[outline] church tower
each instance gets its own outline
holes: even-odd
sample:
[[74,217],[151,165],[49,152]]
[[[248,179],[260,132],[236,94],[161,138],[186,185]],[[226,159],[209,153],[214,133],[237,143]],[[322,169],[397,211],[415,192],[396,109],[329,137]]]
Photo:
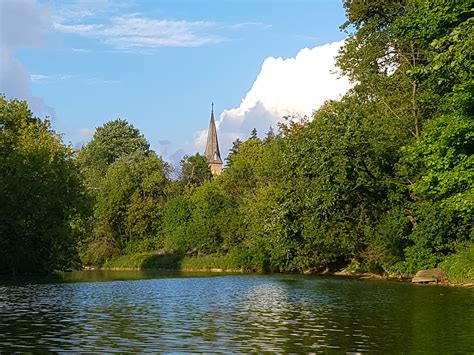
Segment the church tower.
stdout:
[[217,133],[214,116],[213,109],[213,104],[212,102],[211,112],[211,116],[210,123],[208,131],[206,147],[205,151],[205,155],[208,161],[210,169],[213,175],[220,175],[222,171],[222,160],[220,154],[218,142]]

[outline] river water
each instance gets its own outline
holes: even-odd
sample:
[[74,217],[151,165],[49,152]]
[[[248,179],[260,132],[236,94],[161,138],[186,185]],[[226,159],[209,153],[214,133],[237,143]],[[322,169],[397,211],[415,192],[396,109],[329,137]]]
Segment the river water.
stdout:
[[0,351],[55,351],[134,352],[151,351],[174,352],[322,352],[431,353],[474,353],[474,290],[436,286],[423,286],[406,283],[383,281],[368,281],[331,277],[284,275],[154,274],[140,272],[83,271],[61,275],[54,279],[0,280]]

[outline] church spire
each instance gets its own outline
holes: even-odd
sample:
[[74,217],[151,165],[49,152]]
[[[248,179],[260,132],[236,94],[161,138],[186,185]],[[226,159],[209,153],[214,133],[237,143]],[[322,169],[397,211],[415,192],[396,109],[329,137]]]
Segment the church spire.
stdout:
[[215,122],[213,109],[214,103],[211,103],[211,114],[210,123],[208,131],[206,147],[205,151],[205,155],[208,161],[210,169],[213,174],[220,175],[222,168],[222,159],[221,159],[219,147]]

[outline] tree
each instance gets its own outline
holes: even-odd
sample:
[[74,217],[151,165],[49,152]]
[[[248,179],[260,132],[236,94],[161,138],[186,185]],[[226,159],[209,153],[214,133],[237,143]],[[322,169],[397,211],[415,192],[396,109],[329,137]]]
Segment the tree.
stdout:
[[180,164],[181,168],[180,181],[185,185],[200,185],[206,181],[211,179],[212,176],[206,157],[199,154],[192,156],[186,156],[181,160]]
[[256,186],[257,178],[255,175],[255,169],[261,156],[262,150],[262,142],[258,139],[250,139],[239,145],[237,153],[232,155],[230,167],[223,172],[220,178],[225,190],[231,195],[236,196],[241,196],[247,193],[253,193]]
[[119,158],[136,152],[149,153],[149,144],[142,134],[140,134],[139,130],[125,120],[117,119],[116,120],[108,122],[102,126],[97,128],[90,142],[81,149],[78,156],[78,160],[86,178],[87,187],[96,190],[101,179],[106,173],[108,167]]
[[[391,184],[387,186],[390,210],[383,216],[375,233],[382,237],[385,250],[401,262],[395,267],[395,272],[412,273],[421,268],[436,266],[446,255],[455,251],[458,244],[464,244],[472,232],[472,218],[467,210],[472,203],[472,164],[468,147],[472,144],[470,121],[473,113],[472,47],[472,2],[442,0],[443,1],[422,1],[381,2],[375,1],[345,1],[349,24],[355,30],[350,36],[339,60],[339,64],[345,73],[358,82],[351,95],[359,98],[365,106],[372,103],[375,111],[381,119],[377,122],[387,131],[391,127],[384,122],[394,122],[392,129],[400,147],[394,151],[400,160],[392,165],[397,177],[388,179]],[[413,135],[414,142],[406,133]]]
[[163,209],[163,225],[161,233],[162,235],[164,247],[166,250],[184,254],[186,252],[192,250],[193,246],[192,238],[188,233],[187,229],[192,213],[192,206],[189,197],[190,189],[185,189],[182,193],[168,200]]
[[276,135],[275,134],[274,130],[272,126],[271,125],[267,133],[266,134],[265,141],[271,140],[271,139],[275,138]]
[[35,272],[47,272],[57,269],[69,268],[78,264],[75,236],[71,227],[71,222],[81,209],[83,192],[80,175],[73,159],[74,152],[71,147],[64,146],[60,138],[51,128],[50,123],[34,117],[25,102],[13,100],[9,102],[0,96],[0,273]]
[[198,252],[204,254],[209,254],[216,253],[222,250],[224,238],[224,231],[227,227],[227,219],[232,210],[232,202],[230,197],[214,181],[209,181],[191,191],[189,199],[192,207],[192,210],[189,222],[187,226],[187,235],[190,242],[189,245]]
[[237,153],[239,148],[242,143],[242,142],[238,137],[232,144],[232,148],[229,149],[229,153],[226,159],[226,167],[230,167],[232,164],[233,158],[236,153]]
[[283,200],[279,203],[285,207],[285,221],[288,241],[293,244],[292,260],[288,263],[288,267],[295,270],[332,268],[337,269],[356,259],[363,259],[363,254],[372,240],[372,230],[385,210],[384,205],[389,191],[387,183],[393,179],[394,171],[393,166],[398,160],[397,152],[401,143],[391,135],[390,125],[376,122],[372,105],[363,105],[358,96],[349,96],[339,102],[329,102],[315,113],[313,121],[304,127],[296,126],[287,128],[283,142],[279,181]]
[[[162,207],[166,200],[165,189],[168,183],[164,162],[153,153],[145,154],[137,150],[135,153],[121,157],[110,166],[105,177],[101,181],[97,195],[94,211],[95,226],[93,235],[86,253],[86,259],[93,263],[101,263],[110,257],[125,251],[146,251],[160,247],[160,241],[158,237],[161,226]],[[107,251],[102,255],[97,255],[96,249]]]
[[407,147],[400,165],[400,173],[414,182],[407,187],[412,201],[405,204],[412,218],[413,229],[408,238],[409,243],[405,248],[406,256],[405,261],[399,266],[403,272],[413,273],[421,268],[434,267],[443,260],[449,254],[455,252],[474,240],[473,226],[474,186],[474,125],[471,117],[460,114],[442,115],[427,123],[421,140],[415,144]]
[[258,139],[258,133],[256,128],[253,128],[251,132],[251,134],[249,138],[250,139]]

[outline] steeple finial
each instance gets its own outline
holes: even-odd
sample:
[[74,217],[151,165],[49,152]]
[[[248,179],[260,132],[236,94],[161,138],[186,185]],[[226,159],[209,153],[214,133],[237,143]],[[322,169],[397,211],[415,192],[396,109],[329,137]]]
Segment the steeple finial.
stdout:
[[214,104],[215,103],[211,102],[211,111],[213,114],[213,108]]

